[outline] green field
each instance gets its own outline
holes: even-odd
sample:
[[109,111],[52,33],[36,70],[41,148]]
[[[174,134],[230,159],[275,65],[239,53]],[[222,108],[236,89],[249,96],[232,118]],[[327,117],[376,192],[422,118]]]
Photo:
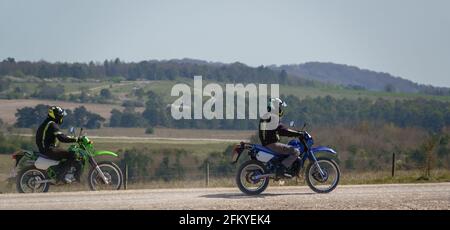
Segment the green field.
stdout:
[[[93,88],[101,86],[109,86],[108,82],[46,82],[45,84],[52,87],[55,87],[59,85],[63,85],[66,94],[74,93],[81,90],[81,89],[86,88],[86,89]],[[42,83],[30,82],[13,82],[11,85],[11,90],[17,87],[21,87],[28,92],[33,92]]]
[[423,98],[437,100],[446,101],[450,101],[450,96],[438,96],[428,95],[416,93],[397,93],[379,92],[363,90],[355,90],[345,89],[338,87],[319,87],[315,88],[309,87],[300,87],[296,86],[280,85],[280,94],[292,95],[300,98],[311,97],[311,98],[328,95],[337,98],[344,98],[351,99],[366,98],[374,100],[375,99],[382,98],[392,100],[402,100],[418,98]]
[[[328,86],[310,87],[300,86],[280,85],[280,94],[297,96],[301,99],[308,97],[315,98],[313,97],[326,96],[328,95],[337,98],[346,98],[351,99],[366,98],[374,100],[375,99],[382,98],[392,100],[401,100],[417,98],[422,98],[445,101],[450,101],[450,96],[437,96],[415,93],[397,93],[379,92],[363,90],[353,90],[347,89],[337,86]],[[175,81],[154,81],[150,84],[147,84],[143,87],[145,91],[150,90],[162,96],[166,102],[173,102],[177,97],[171,97],[170,94],[172,87],[176,84],[181,83],[186,84],[193,88],[193,81],[186,79],[180,79]],[[131,92],[132,87],[128,86],[118,87],[114,92]],[[203,80],[203,87],[212,82]],[[225,84],[220,84],[225,90]]]
[[108,141],[97,139],[93,139],[96,149],[101,150],[106,150],[117,151],[129,148],[136,148],[140,149],[145,148],[157,151],[157,150],[168,149],[177,149],[184,150],[191,154],[202,158],[206,157],[208,153],[213,152],[222,152],[232,143],[222,142],[194,141],[177,141],[161,140],[157,140],[138,142],[133,142],[119,141],[115,140]]
[[[125,100],[139,100],[134,94],[135,89],[142,88],[145,92],[152,91],[161,96],[166,103],[170,103],[179,97],[170,96],[171,90],[174,85],[180,83],[188,84],[193,89],[193,79],[180,78],[171,81],[167,80],[147,81],[123,81],[118,83],[111,81],[73,82],[68,80],[56,82],[46,82],[45,84],[52,86],[63,85],[65,90],[65,95],[74,94],[79,94],[83,88],[93,95],[98,95],[101,89],[109,89],[115,99],[111,103],[120,105]],[[444,101],[450,101],[450,96],[438,96],[415,93],[397,93],[379,92],[363,90],[356,90],[346,89],[340,86],[325,86],[327,85],[312,87],[302,86],[280,85],[280,95],[292,95],[302,99],[308,97],[331,96],[337,98],[346,98],[350,99],[367,98],[373,100],[380,98],[391,100],[401,100],[417,98],[423,98]],[[42,82],[13,82],[10,90],[5,93],[12,91],[17,87],[21,87],[30,96]],[[203,87],[212,82],[203,79]],[[225,89],[225,83],[218,84]]]

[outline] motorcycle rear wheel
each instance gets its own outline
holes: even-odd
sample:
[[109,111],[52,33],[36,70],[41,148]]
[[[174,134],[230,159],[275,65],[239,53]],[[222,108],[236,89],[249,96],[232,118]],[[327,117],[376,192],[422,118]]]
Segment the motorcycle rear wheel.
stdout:
[[[268,187],[270,179],[268,177],[257,180],[253,180],[251,177],[258,175],[262,175],[267,173],[267,170],[264,164],[259,161],[255,160],[250,160],[243,163],[239,168],[236,177],[236,183],[239,189],[244,193],[248,195],[257,195],[263,192]],[[255,188],[249,187],[256,184],[260,184]]]
[[50,186],[50,182],[39,184],[35,183],[41,180],[46,180],[49,178],[46,171],[38,169],[33,165],[30,166],[27,166],[24,168],[17,174],[16,179],[16,186],[17,192],[22,193],[44,193],[48,192]]

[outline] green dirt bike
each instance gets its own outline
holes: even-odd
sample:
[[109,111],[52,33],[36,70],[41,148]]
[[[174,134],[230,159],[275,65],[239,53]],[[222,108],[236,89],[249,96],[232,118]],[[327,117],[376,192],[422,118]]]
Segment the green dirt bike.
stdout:
[[[19,193],[43,193],[49,190],[50,185],[70,184],[73,181],[67,181],[62,179],[70,173],[75,173],[63,169],[64,161],[56,161],[48,158],[38,152],[28,151],[24,151],[13,154],[13,158],[16,162],[16,166],[15,171],[17,171],[16,180],[16,188]],[[81,129],[79,135],[79,141],[69,147],[69,151],[76,153],[76,158],[82,165],[80,175],[88,162],[91,167],[88,174],[88,182],[90,189],[94,191],[99,190],[119,190],[123,181],[123,175],[121,170],[115,163],[108,161],[98,162],[93,158],[104,155],[118,157],[116,153],[108,151],[96,151],[93,146],[93,142],[87,137],[82,135],[83,129]],[[71,127],[70,132],[74,135],[75,129]]]

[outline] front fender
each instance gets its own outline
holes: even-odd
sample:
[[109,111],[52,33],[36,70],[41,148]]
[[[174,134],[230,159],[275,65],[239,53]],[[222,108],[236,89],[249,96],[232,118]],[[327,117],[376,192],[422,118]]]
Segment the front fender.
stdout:
[[111,156],[118,157],[118,154],[115,153],[110,151],[95,151],[94,154],[94,156],[107,155]]
[[330,153],[334,155],[337,155],[337,152],[334,150],[328,147],[323,146],[319,146],[317,147],[313,147],[311,150],[314,154],[319,152],[323,152]]

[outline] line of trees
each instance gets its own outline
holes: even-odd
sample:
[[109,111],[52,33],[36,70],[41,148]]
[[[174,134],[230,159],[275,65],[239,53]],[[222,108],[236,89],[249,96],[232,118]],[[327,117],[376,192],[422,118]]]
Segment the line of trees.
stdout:
[[[437,132],[443,128],[450,125],[450,102],[418,98],[410,100],[388,100],[380,98],[374,101],[367,99],[337,99],[330,96],[300,99],[294,96],[286,96],[285,100],[289,106],[286,110],[284,120],[285,122],[294,121],[300,125],[304,122],[314,125],[357,124],[361,122],[368,122],[374,124],[392,124],[399,127],[420,127],[430,131]],[[145,110],[141,112],[136,112],[133,107],[127,107],[122,111],[112,109],[109,127],[158,127],[213,129],[257,130],[258,121],[246,119],[242,120],[237,119],[233,120],[224,119],[220,120],[193,119],[189,120],[176,120],[171,117],[170,108],[160,96],[151,91],[147,93],[148,99],[145,104]],[[89,128],[100,128],[105,121],[100,115],[87,111],[85,107],[79,107],[73,111],[69,110],[64,126],[81,126]],[[38,105],[34,108],[26,107],[18,110],[16,114],[17,120],[16,127],[33,127],[39,124],[47,115],[47,105]]]
[[[429,100],[420,98],[409,100],[388,100],[380,98],[376,100],[362,99],[353,100],[347,99],[337,99],[330,96],[313,98],[306,98],[301,100],[294,96],[283,97],[289,106],[286,109],[286,114],[283,119],[285,122],[294,121],[298,124],[305,122],[312,125],[358,124],[365,121],[374,124],[393,124],[399,127],[420,127],[430,131],[436,132],[447,126],[450,126],[450,102],[434,100]],[[112,116],[117,117],[124,116],[128,119],[121,119],[126,123],[113,123],[117,126],[128,127],[139,127],[145,124],[149,125],[153,127],[158,126],[180,128],[224,129],[251,130],[257,130],[258,120],[228,120],[224,119],[220,120],[208,120],[204,119],[198,120],[193,119],[189,120],[174,120],[170,115],[170,109],[157,94],[150,92],[150,96],[143,113],[114,111]]]
[[371,123],[390,123],[400,127],[421,127],[431,131],[439,131],[444,127],[450,125],[450,102],[431,100],[420,98],[409,100],[397,100],[393,101],[380,98],[374,101],[367,99],[359,99],[355,100],[345,99],[337,99],[330,96],[313,98],[308,98],[301,100],[293,96],[289,96],[285,99],[290,106],[285,119],[314,124],[355,124],[363,121],[367,121]]
[[0,62],[0,76],[9,75],[20,77],[27,75],[35,76],[41,78],[54,78],[69,77],[79,79],[101,78],[110,79],[120,76],[128,80],[144,79],[151,80],[173,80],[178,77],[185,78],[192,78],[197,75],[202,75],[205,80],[213,80],[222,82],[259,83],[270,83],[316,85],[319,83],[311,80],[307,80],[291,77],[284,71],[276,71],[264,66],[254,68],[238,62],[230,64],[214,64],[206,62],[190,60],[149,61],[133,62],[126,63],[117,58],[114,60],[106,60],[102,63],[96,63],[92,62],[86,63],[51,63],[44,61],[35,62],[25,61],[16,62],[14,58],[8,58]]
[[109,125],[111,127],[143,127],[147,126],[147,122],[141,114],[136,112],[131,108],[127,108],[122,112],[116,109],[111,110],[111,115]]
[[[83,106],[73,109],[75,110],[66,109],[67,114],[61,127],[63,128],[67,128],[72,126],[77,127],[83,127],[91,129],[95,129],[100,128],[105,120],[106,119],[98,114],[90,112]],[[25,107],[17,110],[16,115],[16,121],[15,126],[21,128],[35,128],[38,126],[47,118],[49,105],[39,104],[34,107]]]

